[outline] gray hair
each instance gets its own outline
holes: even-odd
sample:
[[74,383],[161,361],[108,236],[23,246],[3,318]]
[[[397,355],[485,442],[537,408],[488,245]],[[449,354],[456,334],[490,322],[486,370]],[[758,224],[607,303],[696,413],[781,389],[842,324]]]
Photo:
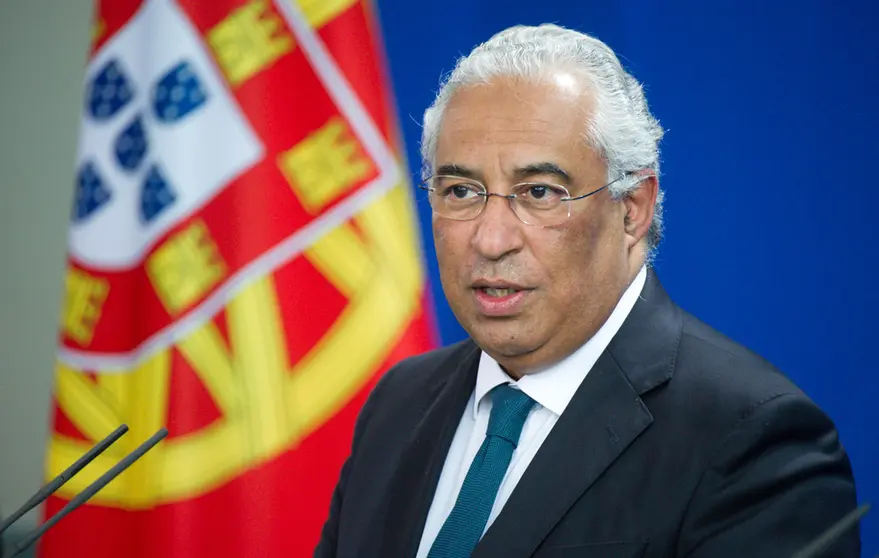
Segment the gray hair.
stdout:
[[[617,200],[637,188],[640,180],[628,176],[619,180],[626,172],[650,169],[659,177],[659,144],[664,131],[649,110],[641,84],[623,68],[615,53],[603,42],[588,35],[552,24],[545,24],[536,27],[514,26],[500,32],[457,61],[456,66],[443,82],[434,102],[424,113],[421,152],[425,179],[432,172],[439,129],[444,111],[453,94],[461,87],[486,83],[496,76],[511,76],[535,79],[548,69],[565,67],[579,70],[592,86],[595,97],[595,107],[585,141],[606,160],[608,182],[616,180],[608,189]],[[664,191],[658,190],[654,215],[648,234],[648,259],[652,256],[662,236]]]

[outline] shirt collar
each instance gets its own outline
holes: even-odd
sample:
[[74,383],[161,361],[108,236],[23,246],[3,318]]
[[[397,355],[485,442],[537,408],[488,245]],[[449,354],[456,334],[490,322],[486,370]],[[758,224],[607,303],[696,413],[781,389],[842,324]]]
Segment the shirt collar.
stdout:
[[506,374],[497,362],[485,352],[481,353],[474,392],[474,401],[472,411],[475,419],[480,404],[486,395],[497,386],[508,383],[520,389],[542,406],[548,409],[556,415],[561,415],[573,397],[583,380],[619,329],[634,306],[646,281],[646,266],[642,266],[634,281],[628,287],[607,320],[592,338],[568,357],[543,371],[525,376],[516,382]]

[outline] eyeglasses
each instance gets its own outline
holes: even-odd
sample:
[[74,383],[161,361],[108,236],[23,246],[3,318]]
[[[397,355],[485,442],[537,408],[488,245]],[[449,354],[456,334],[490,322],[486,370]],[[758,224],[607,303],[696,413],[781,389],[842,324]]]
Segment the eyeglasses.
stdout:
[[[525,182],[514,185],[508,194],[490,193],[485,186],[475,180],[449,175],[441,175],[430,177],[418,186],[429,192],[428,197],[432,210],[439,216],[454,220],[465,221],[477,218],[484,210],[491,195],[507,199],[513,212],[519,220],[528,225],[543,227],[556,226],[566,221],[571,216],[571,202],[589,197],[607,188],[621,179],[635,173],[628,172],[597,189],[573,198],[567,189],[560,185],[538,182]],[[639,182],[647,177],[639,177]]]

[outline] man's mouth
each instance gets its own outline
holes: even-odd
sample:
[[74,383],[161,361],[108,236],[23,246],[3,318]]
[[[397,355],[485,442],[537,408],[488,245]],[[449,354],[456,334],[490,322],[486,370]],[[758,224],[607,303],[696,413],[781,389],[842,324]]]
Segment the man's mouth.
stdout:
[[511,284],[500,281],[477,281],[472,286],[475,296],[474,301],[479,312],[484,316],[505,317],[513,316],[521,312],[523,305],[533,289],[517,284]]
[[483,287],[479,289],[489,296],[494,297],[504,297],[512,295],[521,290],[508,287],[503,288],[487,287]]

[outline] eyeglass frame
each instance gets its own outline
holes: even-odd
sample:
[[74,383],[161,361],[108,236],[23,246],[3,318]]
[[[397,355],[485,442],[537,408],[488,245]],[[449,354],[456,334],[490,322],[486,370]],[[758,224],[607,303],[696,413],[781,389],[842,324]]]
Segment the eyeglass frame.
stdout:
[[[481,216],[487,206],[489,198],[493,196],[507,199],[511,210],[518,220],[527,225],[542,228],[550,227],[559,225],[543,225],[526,222],[516,210],[514,206],[517,194],[504,194],[493,192],[489,192],[487,187],[481,182],[474,179],[456,175],[435,175],[424,179],[418,183],[418,188],[435,194],[436,188],[424,185],[429,181],[439,178],[451,178],[469,182],[481,187],[483,192],[474,192],[484,199],[478,212],[474,216],[467,219],[457,219],[440,215],[430,203],[432,211],[444,218],[461,222],[471,221]],[[627,177],[635,175],[641,171],[625,171],[619,177],[592,191],[578,196],[571,196],[569,189],[559,184],[547,182],[522,182],[514,184],[511,189],[521,186],[549,186],[560,189],[567,193],[566,197],[560,198],[560,202],[571,202],[586,198],[598,193],[619,181]],[[570,209],[571,205],[568,203],[568,209],[566,217],[559,224],[568,220],[571,215]],[[637,183],[653,175],[652,172],[639,177]]]

